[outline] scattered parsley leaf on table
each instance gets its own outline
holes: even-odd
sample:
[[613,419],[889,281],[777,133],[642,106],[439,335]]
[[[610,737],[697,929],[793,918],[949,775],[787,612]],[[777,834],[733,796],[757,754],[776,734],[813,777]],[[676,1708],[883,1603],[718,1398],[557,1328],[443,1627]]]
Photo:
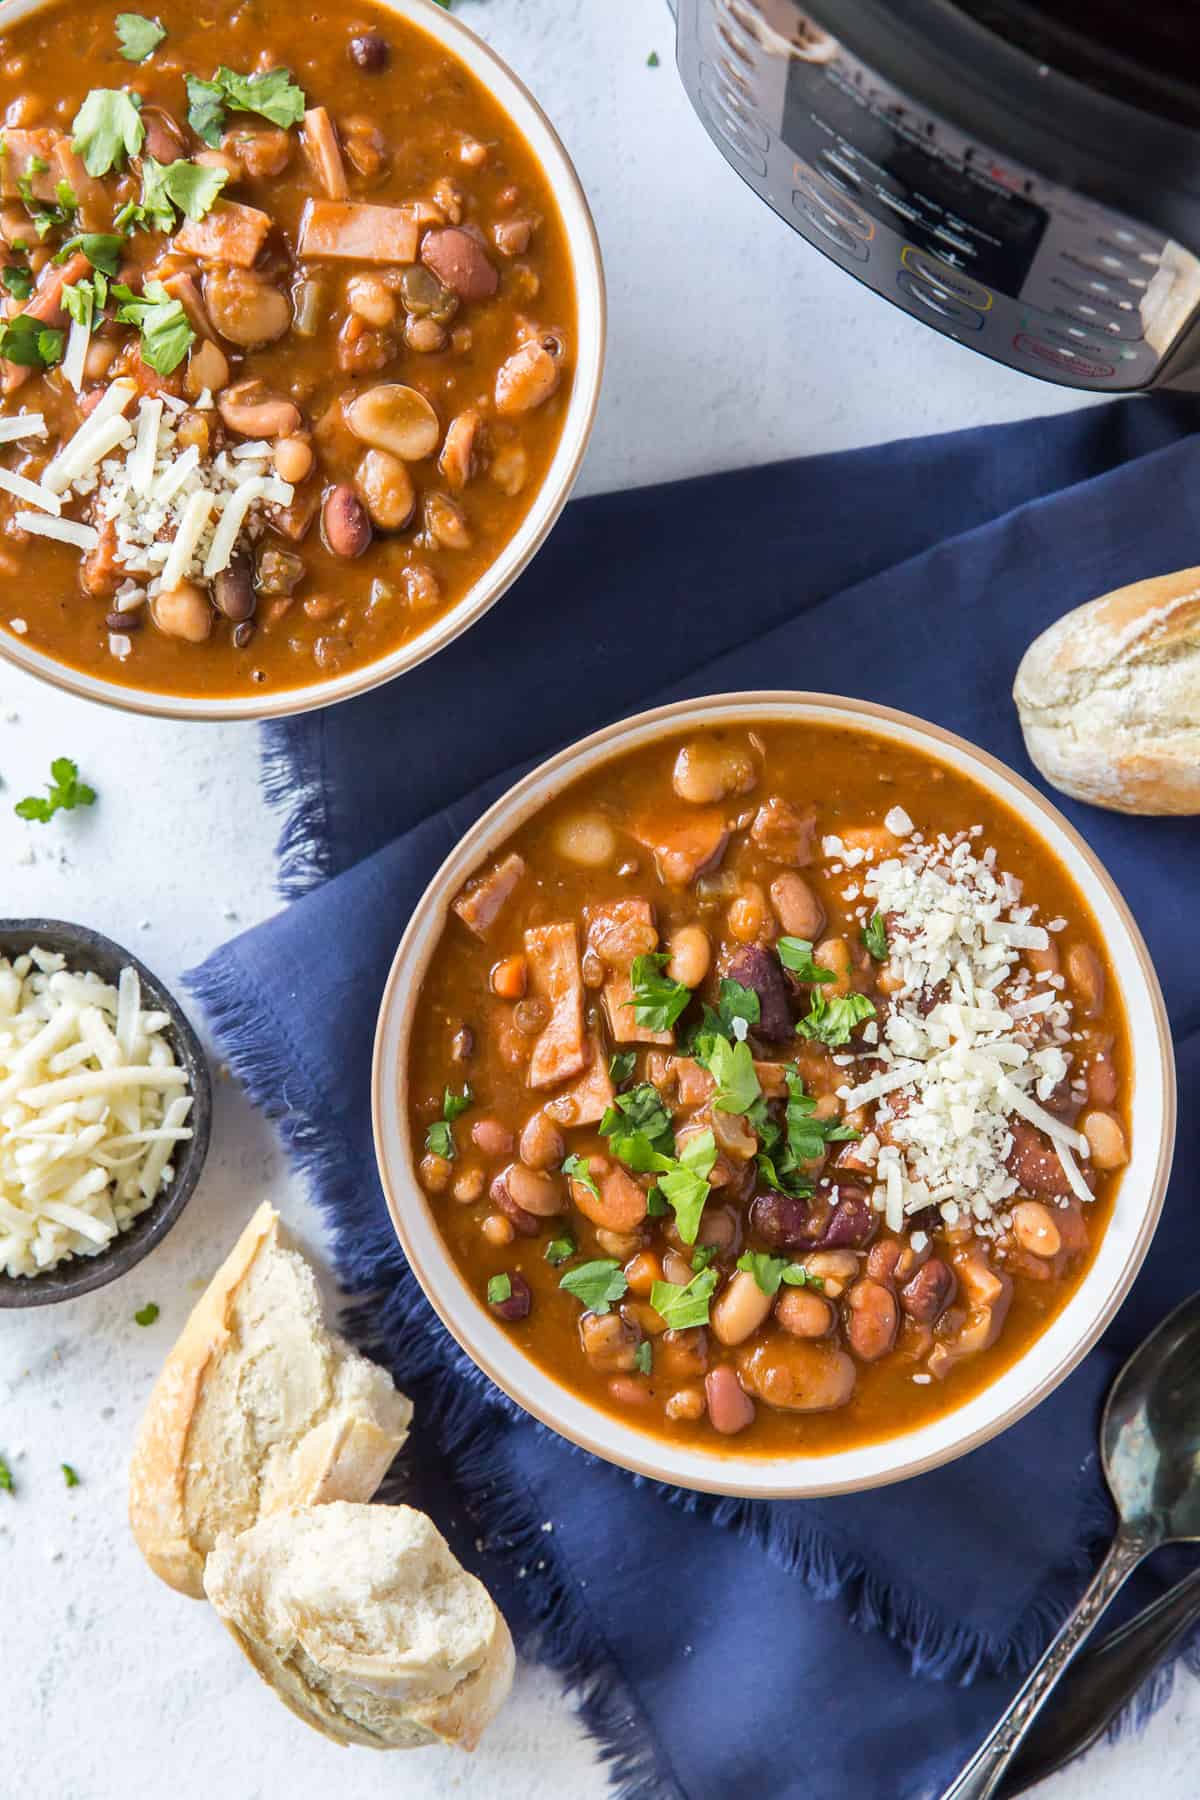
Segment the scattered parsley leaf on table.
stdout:
[[147,1327],[153,1324],[159,1317],[160,1309],[157,1303],[150,1302],[134,1313],[135,1323],[142,1327]]
[[15,1486],[12,1474],[7,1461],[0,1454],[0,1491],[4,1491],[10,1494],[15,1494]]
[[115,23],[122,57],[134,64],[144,62],[164,40],[167,34],[164,27],[156,20],[134,13],[122,13],[117,15]]
[[660,66],[660,59],[657,51],[652,50],[647,57],[647,67],[652,68],[656,68]]
[[79,780],[78,766],[72,759],[56,758],[51,765],[51,778],[47,796],[28,796],[17,803],[14,810],[25,821],[47,823],[59,810],[72,811],[81,806],[90,806],[96,801],[96,793],[92,788]]
[[61,1463],[61,1467],[63,1474],[66,1488],[74,1488],[81,1485],[80,1477],[74,1468],[69,1463]]

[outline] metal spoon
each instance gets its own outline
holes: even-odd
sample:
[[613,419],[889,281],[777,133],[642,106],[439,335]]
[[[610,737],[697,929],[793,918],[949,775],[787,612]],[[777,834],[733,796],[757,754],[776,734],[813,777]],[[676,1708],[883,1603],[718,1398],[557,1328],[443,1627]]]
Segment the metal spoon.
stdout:
[[1165,1543],[1200,1540],[1200,1294],[1178,1307],[1135,1352],[1118,1375],[1107,1400],[1101,1426],[1101,1455],[1120,1522],[1109,1552],[1077,1606],[1040,1659],[985,1742],[943,1796],[943,1800],[987,1800],[995,1794],[1021,1742],[1073,1657],[1121,1585],[1148,1554]]

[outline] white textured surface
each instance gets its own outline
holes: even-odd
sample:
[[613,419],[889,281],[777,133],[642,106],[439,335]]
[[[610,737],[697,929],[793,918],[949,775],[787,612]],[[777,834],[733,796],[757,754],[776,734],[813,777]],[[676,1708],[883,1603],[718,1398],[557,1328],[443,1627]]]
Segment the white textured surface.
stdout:
[[[134,1424],[159,1363],[211,1269],[257,1200],[268,1194],[317,1242],[316,1218],[284,1171],[270,1132],[226,1082],[219,1090],[214,1150],[202,1189],[165,1246],[127,1280],[70,1306],[4,1315],[0,1330],[0,1449],[13,1463],[18,1497],[0,1494],[0,1618],[3,1628],[4,1789],[44,1800],[116,1800],[165,1787],[174,1800],[322,1800],[340,1782],[359,1800],[388,1796],[599,1800],[607,1784],[552,1678],[524,1670],[514,1701],[473,1761],[433,1750],[396,1760],[327,1746],[272,1702],[205,1608],[168,1592],[143,1569],[124,1528],[125,1467]],[[465,0],[464,16],[498,44],[553,113],[593,198],[606,252],[613,322],[607,388],[583,486],[593,490],[1064,408],[1074,397],[1002,370],[929,333],[842,277],[764,210],[721,162],[687,108],[672,74],[667,10],[646,0]],[[254,729],[172,726],[103,713],[0,669],[0,853],[7,916],[41,913],[85,921],[127,942],[169,981],[239,927],[272,912],[272,822],[259,803]],[[1151,1769],[1159,1800],[1194,1796],[1200,1697],[1189,1683],[1137,1743],[1104,1753],[1045,1790],[1045,1800],[1115,1800]],[[94,813],[27,828],[12,817],[12,801],[38,787],[56,754],[74,755],[102,796]],[[140,1330],[131,1316],[148,1299],[163,1309],[156,1326]],[[60,1462],[77,1467],[83,1486],[65,1490]]]

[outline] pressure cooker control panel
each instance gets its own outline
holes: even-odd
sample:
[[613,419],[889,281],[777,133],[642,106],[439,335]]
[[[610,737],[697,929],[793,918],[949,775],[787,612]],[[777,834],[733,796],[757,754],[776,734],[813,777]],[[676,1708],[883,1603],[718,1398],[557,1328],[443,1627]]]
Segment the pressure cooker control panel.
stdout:
[[711,136],[746,181],[817,248],[912,315],[998,360],[1063,384],[1115,392],[1148,386],[1200,300],[1200,262],[1153,230],[1043,179],[1034,170],[1000,157],[889,87],[788,0],[680,0],[678,50],[682,77]]

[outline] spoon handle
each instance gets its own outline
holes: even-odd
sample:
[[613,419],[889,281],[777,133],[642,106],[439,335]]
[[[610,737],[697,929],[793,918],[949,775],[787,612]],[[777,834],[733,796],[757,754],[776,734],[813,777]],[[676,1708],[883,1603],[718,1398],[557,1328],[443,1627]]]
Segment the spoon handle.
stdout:
[[1087,1750],[1098,1739],[1200,1619],[1200,1568],[1184,1578],[1124,1626],[1081,1655],[1066,1675],[1052,1712],[1034,1726],[1011,1765],[1000,1791],[1003,1800],[1012,1800]]
[[1158,1540],[1151,1535],[1121,1528],[1090,1585],[983,1744],[943,1796],[941,1800],[988,1800],[996,1791],[1012,1759],[1029,1728],[1082,1643],[1127,1577]]

